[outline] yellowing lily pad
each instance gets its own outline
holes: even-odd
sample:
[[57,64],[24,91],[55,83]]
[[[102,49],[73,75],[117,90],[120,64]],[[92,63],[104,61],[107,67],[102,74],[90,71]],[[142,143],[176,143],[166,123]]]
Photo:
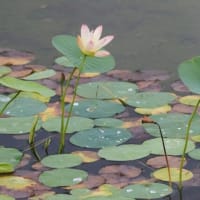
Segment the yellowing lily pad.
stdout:
[[200,142],[200,135],[195,135],[197,136],[193,136],[191,137],[192,141],[196,142]]
[[179,100],[180,103],[188,105],[195,106],[197,103],[199,99],[200,101],[200,96],[198,95],[189,95],[187,96],[181,97]]
[[147,115],[153,115],[157,114],[166,113],[170,111],[171,111],[171,106],[167,105],[165,105],[160,107],[154,108],[136,108],[135,111],[136,112],[140,114]]
[[[157,170],[154,172],[153,171],[153,176],[157,179],[164,181],[169,181],[168,170],[167,168],[164,168]],[[180,172],[179,168],[170,168],[171,180],[173,182],[178,182],[179,180],[179,176]],[[188,170],[184,169],[183,168],[182,175],[182,181],[185,181],[191,179],[193,176],[192,172]]]
[[19,51],[12,49],[0,49],[0,65],[22,65],[26,64],[30,62],[34,59],[34,55],[33,54],[29,52],[25,52]]
[[100,158],[97,154],[96,152],[92,151],[87,151],[83,150],[85,151],[75,151],[71,153],[79,156],[80,156],[83,162],[88,163],[94,162],[100,159]]
[[11,190],[25,190],[27,188],[36,186],[37,183],[32,180],[18,176],[1,176],[0,179],[0,186],[3,187],[4,187]]
[[6,173],[13,172],[15,168],[19,163],[22,157],[22,153],[18,150],[14,148],[10,148],[0,147],[0,173]]

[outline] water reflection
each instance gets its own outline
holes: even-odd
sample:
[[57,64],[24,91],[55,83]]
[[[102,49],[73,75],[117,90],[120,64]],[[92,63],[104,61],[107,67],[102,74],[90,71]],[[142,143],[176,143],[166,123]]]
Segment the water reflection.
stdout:
[[200,7],[199,0],[141,0],[78,0],[74,1],[66,0],[39,0],[29,1],[25,0],[11,1],[0,0],[0,23],[1,27],[0,34],[0,47],[6,47],[33,51],[39,59],[35,62],[48,65],[52,64],[53,60],[57,53],[50,43],[52,37],[58,34],[70,34],[77,35],[81,24],[86,23],[95,27],[99,24],[103,24],[105,28],[105,34],[115,34],[115,39],[108,48],[116,58],[118,68],[139,69],[162,68],[175,72],[178,64],[184,60],[196,55],[200,55],[200,28],[199,24],[200,12]]

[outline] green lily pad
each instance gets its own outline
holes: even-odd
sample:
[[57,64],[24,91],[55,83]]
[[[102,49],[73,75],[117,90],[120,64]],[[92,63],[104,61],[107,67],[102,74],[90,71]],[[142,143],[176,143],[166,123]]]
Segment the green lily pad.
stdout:
[[64,194],[57,194],[50,196],[44,199],[47,200],[78,200],[77,197],[73,197],[72,195]]
[[131,133],[124,129],[110,128],[92,128],[94,129],[84,130],[86,131],[81,131],[75,134],[70,138],[70,142],[75,145],[83,147],[92,148],[101,148],[103,147],[117,145],[127,141],[128,140],[132,137]]
[[[44,111],[47,107],[43,102],[37,100],[32,98],[18,97],[8,105],[8,106],[4,112],[4,114],[12,116],[17,116],[21,117],[26,116],[30,116],[35,115],[39,113]],[[1,104],[0,102],[0,107],[2,107]]]
[[106,99],[119,98],[123,99],[127,98],[127,97],[135,94],[137,89],[137,85],[132,83],[115,81],[109,81],[105,82],[92,82],[78,85],[77,94],[83,97],[88,98]]
[[200,89],[199,85],[200,81],[200,57],[198,56],[188,60],[187,60],[180,64],[178,70],[179,76],[180,78],[183,82],[188,88],[191,91],[195,93],[200,94]]
[[46,185],[50,187],[69,186],[74,185],[79,183],[86,179],[88,175],[86,171],[75,169],[62,168],[60,169],[55,169],[43,172],[39,177],[39,181],[45,185]]
[[[186,130],[189,119],[191,116],[186,114],[170,113],[166,114],[154,115],[150,117],[150,118],[159,124],[161,128],[163,136],[165,137],[174,138],[185,138]],[[160,133],[157,125],[150,123],[144,123],[143,126],[147,132],[148,133],[153,136],[158,137],[160,137]],[[195,135],[199,135],[200,131],[199,123],[200,117],[198,116],[196,116],[193,120],[192,125],[190,131],[190,135],[194,136]]]
[[123,125],[123,121],[118,119],[112,118],[98,118],[100,119],[96,119],[94,120],[94,124],[95,126],[106,127],[121,127]]
[[13,77],[6,76],[0,79],[0,84],[4,85],[4,86],[12,88],[18,90],[30,92],[35,92],[39,93],[44,96],[46,97],[50,97],[55,95],[55,92],[52,90],[36,82],[23,80],[17,79]]
[[0,104],[6,103],[10,101],[11,99],[9,96],[0,94]]
[[75,67],[72,65],[74,64],[70,62],[65,56],[60,56],[62,57],[59,57],[55,59],[55,63],[56,63],[62,66],[69,67]]
[[[93,99],[87,99],[89,100],[84,100],[77,102],[74,103],[73,112],[75,115],[92,118],[100,118],[113,116],[114,114],[123,112],[125,109],[125,107],[118,103],[113,102],[109,101]],[[66,106],[66,110],[68,111],[70,107],[70,104]]]
[[[94,125],[94,123],[92,119],[81,117],[71,117],[69,123],[67,130],[67,133],[71,133],[83,130],[92,128]],[[55,117],[57,118],[53,118],[49,119],[42,124],[42,126],[45,130],[49,131],[53,131],[60,132],[61,121],[60,117]],[[65,123],[67,119],[68,118],[65,118]]]
[[12,197],[7,195],[1,194],[0,195],[0,199],[3,200],[14,200],[16,199]]
[[[31,129],[32,125],[34,121],[34,116],[29,116],[25,117],[14,117],[4,118],[0,118],[0,133],[3,134],[21,134],[28,133]],[[41,127],[41,123],[40,121],[37,125],[36,130],[37,131]]]
[[[184,146],[185,145],[185,141],[184,139],[166,138],[165,137],[164,141],[167,154],[168,155],[182,155]],[[149,151],[153,154],[160,155],[164,155],[164,152],[162,144],[161,138],[153,138],[155,139],[151,139],[144,142],[143,145],[144,148],[149,149]],[[189,152],[192,151],[195,147],[195,143],[189,140],[188,142],[187,151],[185,152]]]
[[137,94],[128,97],[125,101],[128,105],[135,107],[152,108],[159,107],[170,103],[174,100],[176,99],[176,95],[172,93],[164,92],[141,92],[139,93],[135,93]]
[[138,184],[130,185],[124,188],[123,189],[123,194],[126,196],[131,198],[132,197],[138,199],[153,199],[162,198],[166,196],[167,196],[172,193],[172,189],[167,185],[159,183],[150,183],[146,184]]
[[0,147],[0,173],[6,173],[13,172],[15,168],[19,163],[21,159],[23,154],[18,150],[14,148],[10,148]]
[[73,167],[81,164],[82,163],[82,159],[78,156],[73,154],[57,154],[55,155],[51,155],[47,156],[41,160],[41,163],[45,166],[53,168],[58,168]]
[[188,155],[192,158],[196,160],[200,160],[200,148],[197,148],[193,150],[188,153]]
[[4,66],[0,66],[0,77],[9,73],[12,71],[9,67]]
[[[53,46],[66,57],[67,61],[65,67],[66,65],[67,68],[69,63],[73,65],[74,67],[78,67],[80,66],[84,56],[80,50],[77,44],[77,38],[69,35],[59,35],[54,37],[53,36],[52,42]],[[115,64],[114,58],[110,55],[109,56],[101,57],[99,57],[87,56],[85,61],[83,71],[81,72],[90,72],[103,73],[108,71],[114,68]],[[62,64],[64,64],[63,61],[63,57],[62,60]],[[57,60],[55,61],[61,61],[59,60],[61,59]]]
[[47,69],[47,70],[36,72],[35,72],[32,74],[23,78],[25,80],[38,80],[48,78],[55,75],[56,73],[55,71],[51,69]]
[[116,146],[106,147],[100,150],[99,149],[98,155],[103,158],[107,160],[116,161],[126,161],[139,159],[147,156],[150,154],[150,150],[149,149],[145,149],[143,145],[129,144],[123,144],[125,145]]

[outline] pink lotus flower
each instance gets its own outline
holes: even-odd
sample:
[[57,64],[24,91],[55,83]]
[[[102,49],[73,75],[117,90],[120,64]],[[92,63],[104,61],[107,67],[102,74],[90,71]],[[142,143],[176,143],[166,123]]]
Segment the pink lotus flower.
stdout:
[[100,39],[102,33],[103,27],[102,25],[98,26],[95,30],[91,30],[91,32],[89,28],[86,24],[83,24],[81,27],[81,35],[78,35],[77,40],[78,45],[83,54],[91,56],[102,57],[110,55],[110,53],[109,52],[105,50],[101,50],[101,49],[113,40],[114,36],[112,35],[107,36]]

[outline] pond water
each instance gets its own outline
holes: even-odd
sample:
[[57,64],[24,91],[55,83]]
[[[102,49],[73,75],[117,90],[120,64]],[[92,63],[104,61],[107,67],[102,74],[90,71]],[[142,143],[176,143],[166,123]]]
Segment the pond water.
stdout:
[[13,48],[20,50],[25,50],[34,52],[37,56],[37,62],[46,65],[51,65],[57,53],[51,45],[51,38],[58,34],[68,34],[77,35],[81,24],[85,23],[90,26],[95,27],[101,23],[104,27],[105,34],[115,34],[115,39],[108,48],[116,59],[116,67],[122,69],[129,69],[133,70],[140,69],[167,69],[168,71],[176,73],[177,65],[184,60],[200,54],[200,27],[199,23],[200,13],[200,7],[199,0],[126,0],[78,0],[74,1],[66,0],[39,0],[29,1],[25,0],[11,1],[0,0],[0,23],[1,27],[0,34],[0,47]]
[[[200,5],[199,0],[131,0],[78,0],[74,1],[66,0],[39,0],[29,1],[25,0],[11,1],[0,0],[1,5],[0,10],[0,48],[13,48],[19,50],[24,50],[33,52],[36,56],[34,63],[48,66],[52,66],[58,53],[51,44],[51,38],[56,35],[61,34],[78,35],[81,24],[86,23],[91,27],[95,27],[101,23],[104,27],[104,35],[111,34],[115,35],[115,39],[107,48],[112,54],[116,61],[116,68],[121,69],[130,69],[131,71],[147,69],[149,70],[162,69],[169,71],[176,79],[178,64],[187,59],[200,54],[200,28],[199,24],[200,14]],[[27,136],[20,138],[20,136],[10,139],[10,135],[2,136],[0,145],[4,145],[7,147],[15,147],[28,152]],[[95,174],[101,167],[119,162],[112,162],[103,160],[95,163],[82,165],[80,168],[87,170]],[[193,200],[198,199],[199,193],[199,186],[194,185],[191,187],[186,185],[183,192],[184,200],[190,199],[193,194]],[[55,153],[57,149],[58,141],[56,137],[50,148],[50,153]],[[67,151],[71,152],[82,149],[67,142]],[[170,196],[162,199],[174,200],[180,199],[177,190]],[[48,135],[48,132],[43,129],[38,134],[36,139],[38,141],[44,137],[44,133]],[[139,133],[134,141],[129,141],[129,143],[140,142],[147,138],[140,138]],[[191,161],[190,165],[191,169],[199,168],[197,162]],[[40,145],[39,149],[41,156],[45,155],[44,149]],[[134,110],[131,108],[127,117],[133,117]],[[108,76],[106,80],[119,79],[117,77]],[[131,161],[123,163],[131,165],[136,163]],[[31,160],[31,164],[27,166],[28,170],[35,160]],[[140,162],[137,163],[139,168],[143,168]]]

